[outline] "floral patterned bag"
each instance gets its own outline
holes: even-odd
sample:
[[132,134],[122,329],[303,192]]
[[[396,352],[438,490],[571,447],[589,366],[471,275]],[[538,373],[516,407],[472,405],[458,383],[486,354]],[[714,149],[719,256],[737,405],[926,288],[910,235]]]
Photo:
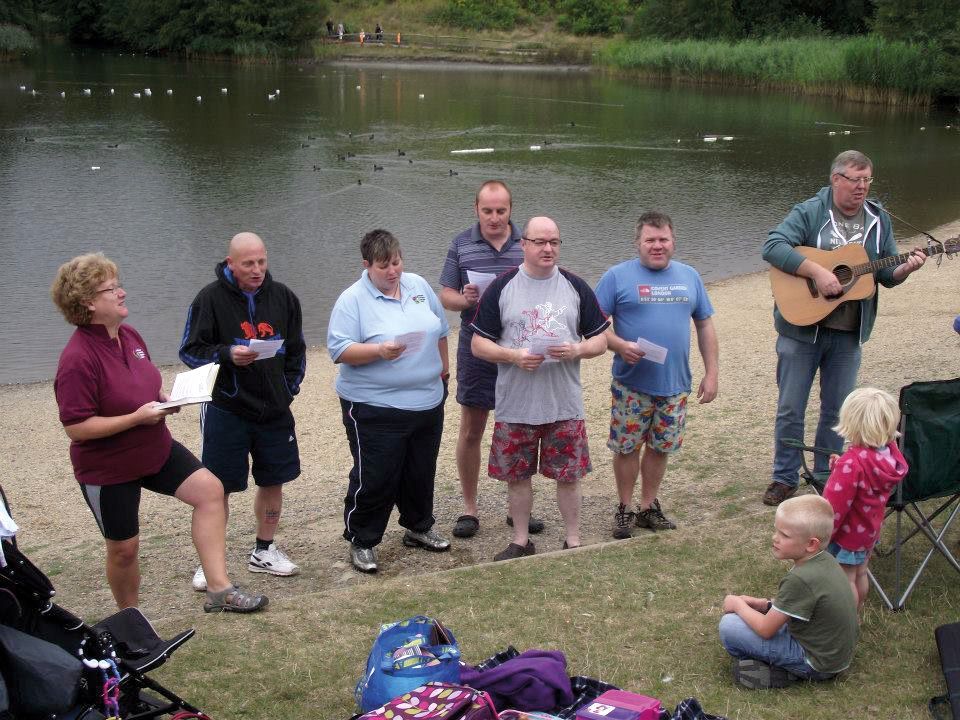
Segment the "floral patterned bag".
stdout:
[[392,700],[381,707],[360,716],[358,720],[497,720],[497,711],[489,695],[466,686],[431,682],[414,689]]

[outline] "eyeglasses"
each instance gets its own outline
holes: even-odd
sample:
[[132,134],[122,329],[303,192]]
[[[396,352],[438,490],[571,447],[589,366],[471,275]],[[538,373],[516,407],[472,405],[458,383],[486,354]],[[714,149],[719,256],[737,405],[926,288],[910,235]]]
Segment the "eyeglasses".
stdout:
[[848,176],[843,173],[835,173],[843,178],[855,186],[856,186],[862,183],[864,186],[868,186],[874,182],[875,178],[871,176],[867,177],[853,178]]
[[110,293],[116,295],[124,289],[118,282],[115,286],[95,291],[97,294],[104,293]]
[[535,239],[526,237],[522,237],[522,239],[533,244],[538,249],[542,248],[546,245],[548,245],[552,248],[557,249],[561,244],[561,239]]

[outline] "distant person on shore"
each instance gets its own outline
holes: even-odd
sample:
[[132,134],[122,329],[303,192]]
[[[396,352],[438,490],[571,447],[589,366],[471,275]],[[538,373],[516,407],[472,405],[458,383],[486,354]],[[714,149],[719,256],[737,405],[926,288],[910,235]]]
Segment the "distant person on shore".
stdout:
[[344,37],[344,25],[341,21],[337,26],[337,30],[338,40],[342,42]]
[[70,458],[82,493],[106,542],[106,576],[118,608],[138,607],[140,580],[139,557],[139,508],[142,489],[174,497],[192,507],[192,539],[208,579],[206,611],[254,612],[268,605],[266,596],[246,593],[232,584],[226,572],[225,549],[226,515],[224,509],[222,483],[183,446],[172,438],[164,417],[179,410],[156,407],[169,398],[162,388],[162,380],[139,333],[124,323],[129,313],[116,265],[100,253],[77,256],[60,267],[51,289],[52,299],[67,321],[77,327],[60,357],[54,385],[60,420],[70,441]]
[[393,507],[399,508],[399,524],[406,529],[402,544],[438,552],[448,550],[451,543],[433,531],[434,482],[443,426],[448,379],[448,323],[439,299],[424,278],[405,271],[399,242],[389,231],[378,229],[366,234],[359,245],[364,268],[361,277],[341,294],[334,307],[328,324],[327,349],[333,361],[339,365],[336,387],[353,462],[344,503],[344,537],[350,544],[351,563],[359,572],[378,571],[377,547],[382,541]]
[[382,43],[383,39],[383,31],[381,26],[378,21],[375,28],[375,39],[377,43]]
[[[449,248],[440,276],[440,299],[445,309],[459,312],[461,320],[457,354],[457,401],[460,406],[459,432],[456,449],[456,462],[463,499],[463,513],[457,518],[452,534],[459,538],[470,538],[478,532],[480,523],[477,498],[481,457],[481,444],[490,411],[494,409],[497,365],[475,357],[471,349],[472,330],[471,326],[481,294],[494,277],[519,266],[523,259],[520,229],[511,221],[512,195],[506,184],[498,180],[490,180],[483,183],[476,194],[474,208],[477,222],[454,238]],[[536,518],[530,518],[528,531],[535,534],[543,530],[543,522]]]
[[773,555],[777,560],[793,560],[793,567],[781,581],[775,599],[738,595],[726,595],[719,630],[721,643],[733,659],[733,676],[738,683],[751,689],[781,688],[800,680],[820,681],[830,679],[848,668],[852,660],[859,630],[856,605],[846,577],[835,558],[824,550],[833,529],[833,509],[825,499],[813,493],[786,500],[778,507],[774,518]]
[[365,31],[361,28],[358,35],[360,45],[364,45],[366,37]]
[[[203,461],[224,484],[224,510],[228,515],[230,494],[247,490],[252,457],[252,476],[257,487],[253,505],[256,522],[256,539],[248,559],[248,571],[279,576],[297,575],[299,568],[274,541],[281,515],[284,485],[298,477],[301,471],[294,417],[289,407],[300,389],[306,366],[306,347],[302,332],[302,314],[299,299],[289,288],[274,279],[268,269],[267,251],[261,237],[251,232],[241,232],[230,240],[227,257],[215,267],[216,279],[200,291],[189,307],[179,357],[191,368],[210,362],[221,363],[211,402],[203,404],[200,419]],[[250,346],[263,341],[281,341],[275,355],[260,358],[261,351]],[[203,567],[194,574],[193,587],[200,592],[206,585]]]
[[[877,313],[878,292],[863,300],[842,302],[820,322],[800,327],[785,320],[779,307],[774,306],[774,320],[778,336],[776,346],[778,360],[776,374],[779,396],[775,423],[772,480],[763,495],[763,503],[774,506],[796,493],[799,482],[800,451],[782,444],[782,439],[803,439],[805,413],[813,380],[819,369],[821,409],[814,445],[841,452],[842,440],[832,428],[837,424],[840,405],[856,384],[862,345],[869,339]],[[898,255],[891,220],[878,201],[866,199],[873,181],[874,165],[868,157],[856,150],[840,152],[830,167],[830,183],[811,198],[795,206],[781,224],[771,231],[763,247],[763,259],[784,272],[811,280],[821,298],[839,297],[844,289],[834,272],[796,251],[799,246],[829,251],[854,243],[862,245],[870,261]],[[923,265],[927,255],[915,247],[906,262],[876,271],[876,280],[886,288],[898,285]],[[826,472],[828,459],[819,455],[815,460],[815,471]]]
[[[597,284],[596,293],[601,307],[614,324],[607,331],[608,347],[614,352],[610,432],[607,446],[614,452],[613,465],[619,500],[614,516],[613,538],[630,538],[632,525],[656,531],[676,528],[675,524],[664,515],[658,497],[670,454],[680,450],[684,436],[687,398],[691,390],[692,374],[689,366],[691,317],[697,333],[697,344],[706,370],[697,392],[699,403],[711,403],[718,391],[719,347],[712,316],[715,312],[697,270],[674,260],[675,240],[671,217],[657,211],[642,214],[637,222],[635,242],[638,257],[610,268]],[[641,495],[636,512],[632,511],[632,498],[638,475],[641,480]]]
[[534,217],[527,224],[522,235],[523,264],[494,279],[483,295],[471,326],[473,355],[488,362],[497,363],[495,421],[488,466],[489,477],[507,482],[510,516],[513,520],[513,540],[494,560],[506,560],[535,554],[535,546],[529,538],[529,523],[533,502],[532,476],[537,472],[557,482],[557,501],[564,523],[564,549],[581,545],[579,522],[582,479],[591,469],[586,431],[579,361],[604,354],[607,346],[605,330],[609,325],[591,288],[580,278],[557,265],[561,245],[560,232],[555,222],[547,217]]
[[831,458],[831,473],[823,491],[823,497],[829,501],[834,510],[834,529],[827,549],[837,559],[848,578],[857,600],[858,609],[862,608],[869,590],[868,564],[872,550],[879,538],[888,499],[895,488],[907,474],[908,466],[896,443],[900,414],[897,402],[890,394],[876,388],[859,388],[850,393],[841,406],[838,426],[834,429],[850,444],[843,456]]
[[326,22],[326,26],[327,36],[331,38],[334,34],[334,26],[331,20],[329,18]]

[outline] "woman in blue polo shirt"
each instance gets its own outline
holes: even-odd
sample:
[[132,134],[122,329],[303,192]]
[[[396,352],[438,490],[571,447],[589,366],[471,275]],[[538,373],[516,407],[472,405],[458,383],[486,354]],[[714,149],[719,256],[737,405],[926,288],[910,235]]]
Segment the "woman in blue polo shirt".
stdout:
[[344,538],[351,543],[351,563],[362,572],[376,572],[378,563],[375,548],[382,540],[394,504],[399,509],[404,545],[438,551],[449,550],[449,542],[433,532],[433,501],[436,464],[442,434],[448,372],[447,321],[437,295],[421,276],[404,272],[399,241],[388,231],[378,229],[365,234],[360,246],[364,270],[359,280],[342,292],[333,309],[328,328],[327,345],[331,358],[340,365],[336,386],[353,461],[344,508]]

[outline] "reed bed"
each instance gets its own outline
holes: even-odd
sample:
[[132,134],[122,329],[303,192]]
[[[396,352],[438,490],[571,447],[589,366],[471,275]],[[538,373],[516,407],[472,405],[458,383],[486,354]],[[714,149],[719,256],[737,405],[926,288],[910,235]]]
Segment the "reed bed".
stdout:
[[875,35],[850,38],[809,38],[750,40],[736,42],[691,40],[676,42],[651,40],[611,42],[599,52],[599,63],[610,67],[634,71],[656,78],[714,84],[738,85],[825,95],[896,105],[927,105],[936,96],[943,82],[943,59],[938,49],[933,46],[887,41]]

